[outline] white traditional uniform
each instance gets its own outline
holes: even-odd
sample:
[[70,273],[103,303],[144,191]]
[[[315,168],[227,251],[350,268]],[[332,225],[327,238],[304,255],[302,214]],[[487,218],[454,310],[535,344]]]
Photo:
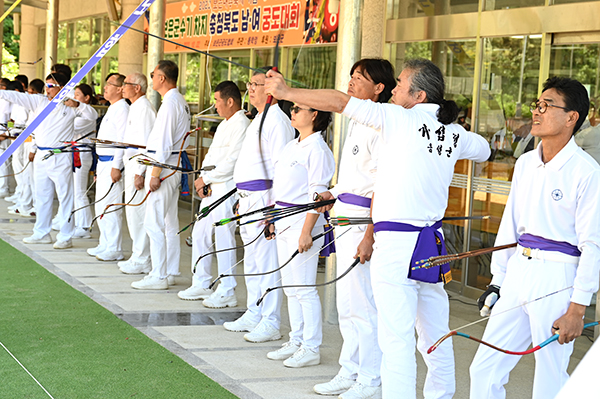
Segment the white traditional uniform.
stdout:
[[[326,191],[335,171],[335,162],[331,151],[323,139],[321,132],[315,132],[300,142],[298,138],[289,142],[283,149],[275,166],[273,193],[279,205],[284,203],[294,205],[312,202],[314,193]],[[284,288],[288,301],[288,307],[291,329],[289,336],[291,342],[298,346],[302,346],[317,353],[322,342],[322,325],[321,304],[316,286],[302,288]],[[312,285],[316,284],[317,267],[319,258],[317,254],[323,245],[324,239],[322,237],[315,241],[309,250],[297,255],[290,263],[281,270],[282,278],[281,285]],[[298,248],[300,235],[307,216],[305,212],[297,215],[285,218],[275,223],[278,234],[276,239],[279,264],[285,263]],[[320,214],[311,233],[312,237],[324,231],[325,217]]]
[[[143,146],[147,146],[147,141],[156,119],[156,111],[146,96],[142,96],[132,103],[129,110],[123,141],[127,143]],[[150,244],[148,236],[144,228],[144,221],[147,201],[136,207],[130,206],[125,207],[128,228],[132,241],[132,254],[129,261],[138,264],[150,264]],[[125,171],[124,177],[125,183],[125,201],[133,204],[137,204],[141,203],[146,193],[145,190],[136,191],[134,184],[134,178],[138,168],[137,158],[130,159],[137,154],[144,151],[136,148],[127,148],[124,155]]]
[[[247,127],[250,123],[243,110],[239,110],[227,120],[222,121],[218,126],[209,150],[202,163],[202,167],[213,165],[217,167],[210,171],[204,171],[201,175],[205,184],[211,187],[212,195],[201,200],[201,208],[209,206],[234,188],[233,171],[244,140]],[[235,203],[235,197],[231,196],[228,200],[217,207],[207,216],[195,224],[192,234],[193,239],[192,254],[192,268],[200,256],[210,251],[212,246],[212,235],[215,234],[215,249],[220,250],[235,247],[235,224],[231,223],[215,230],[212,223],[231,216],[232,208]],[[193,286],[208,288],[211,281],[211,268],[213,256],[206,256],[201,259],[196,268],[196,272],[193,277]],[[236,270],[231,268],[236,262],[236,256],[235,251],[225,251],[217,254],[219,274],[234,274]],[[237,283],[234,277],[223,278],[216,291],[223,296],[232,296]]]
[[[84,151],[79,153],[81,164],[81,168],[75,168],[74,177],[74,208],[79,210],[74,215],[75,227],[80,229],[89,228],[93,217],[87,193],[90,170],[93,163],[93,153],[90,151],[91,147],[80,147]],[[75,127],[74,140],[81,144],[91,144],[92,142],[89,138],[81,139],[83,137],[91,133],[96,131],[96,121],[98,116],[97,111],[93,110],[96,116],[96,119],[89,119],[75,118]],[[93,134],[86,137],[94,137]]]
[[451,398],[455,390],[453,349],[450,343],[441,347],[429,356],[425,350],[448,331],[449,305],[442,283],[433,284],[408,279],[409,266],[419,232],[378,231],[378,222],[405,223],[419,228],[431,225],[443,218],[448,201],[448,192],[456,161],[465,158],[481,162],[487,159],[490,153],[489,145],[484,138],[455,124],[442,125],[437,119],[438,104],[416,104],[411,110],[392,104],[383,104],[351,98],[344,111],[345,115],[380,132],[380,149],[374,202],[372,213],[375,226],[375,249],[371,262],[371,273],[374,296],[378,312],[378,330],[379,342],[383,355],[381,373],[383,398],[416,398],[415,326],[419,337],[417,348],[422,353],[428,369],[424,390],[424,398]]
[[[8,102],[3,99],[0,99],[0,123],[5,125],[9,121],[12,108],[12,103]],[[4,194],[9,195],[9,177],[0,177],[0,194]],[[9,162],[5,162],[4,164],[0,165],[0,176],[6,176],[10,174]],[[11,142],[11,140],[6,139],[0,142],[0,155],[7,149]],[[7,133],[6,127],[0,127],[0,133]]]
[[[381,386],[380,372],[382,355],[377,340],[377,312],[371,284],[371,270],[370,262],[356,265],[352,272],[336,282],[336,297],[339,325],[343,340],[339,361],[341,368],[338,374],[345,378],[354,380],[366,386]],[[339,200],[335,204],[335,215],[353,217],[370,217],[369,204],[373,194],[379,149],[379,132],[351,120],[349,127],[349,131],[344,144],[339,169],[338,184],[328,191]],[[336,252],[337,276],[341,275],[353,262],[358,246],[364,238],[366,226],[336,227]],[[360,201],[343,200],[345,196],[339,194],[351,194],[365,199],[363,206],[356,204]]]
[[[176,172],[168,178],[162,181],[159,189],[148,195],[144,225],[150,241],[152,270],[148,275],[162,279],[179,275],[180,243],[178,233],[178,189],[181,179],[181,172]],[[185,135],[189,129],[191,118],[189,108],[184,98],[177,89],[173,88],[167,92],[163,98],[162,104],[157,114],[155,123],[148,139],[146,153],[151,157],[159,162],[174,165],[178,163],[180,152]],[[152,168],[148,169],[145,173],[145,188],[148,192]],[[160,176],[161,179],[174,172],[168,169],[163,169]],[[142,175],[147,168],[142,165],[138,165],[138,175]]]
[[[600,167],[592,157],[576,145],[573,138],[545,165],[541,159],[543,140],[536,150],[525,154],[517,161],[510,193],[500,226],[495,245],[523,242],[525,233],[571,246],[581,253],[580,257],[557,251],[544,250],[534,251],[530,256],[524,256],[522,247],[495,252],[491,260],[492,284],[500,286],[500,297],[494,306],[483,337],[486,342],[514,351],[524,351],[530,344],[537,345],[553,335],[552,323],[565,314],[571,302],[588,306],[592,296],[598,289],[600,255]],[[509,373],[519,360],[519,356],[510,356],[480,346],[471,366],[471,397],[504,398]],[[532,398],[554,398],[568,378],[567,368],[573,347],[572,343],[561,345],[553,342],[535,353],[536,363]],[[494,317],[498,313],[567,287],[572,288]]]
[[[37,216],[33,232],[33,237],[39,239],[44,237],[51,232],[52,203],[55,189],[59,200],[59,210],[60,230],[57,236],[57,241],[68,241],[72,237],[74,230],[74,224],[68,220],[73,207],[73,188],[72,153],[55,154],[46,160],[42,160],[48,153],[48,149],[64,147],[64,142],[73,142],[74,128],[74,121],[76,117],[95,120],[95,112],[91,106],[82,103],[76,108],[66,106],[61,102],[55,108],[41,123],[35,131],[36,137],[34,148],[38,149],[34,161],[35,201]],[[0,91],[0,97],[23,107],[37,116],[50,102],[47,97],[7,91]]]
[[[294,130],[289,119],[276,103],[269,109],[263,125],[261,138],[262,155],[260,150],[258,136],[259,128],[263,113],[258,113],[246,131],[246,136],[234,170],[234,180],[238,189],[240,214],[262,208],[273,203],[271,184],[273,177],[274,165],[277,161],[283,148],[294,137]],[[259,307],[256,303],[266,289],[275,286],[280,280],[280,273],[276,272],[261,276],[245,277],[247,289],[247,310],[243,316],[245,322],[252,324],[265,323],[278,330],[280,326],[280,310],[282,295],[281,290],[276,290],[268,294]],[[263,235],[253,244],[245,247],[244,258],[244,273],[258,273],[270,271],[278,267],[276,240],[267,240]],[[259,223],[253,223],[240,227],[240,233],[244,243],[248,243],[257,237],[265,227]],[[251,190],[241,188],[248,187],[247,182],[264,181],[265,185],[258,184]]]
[[[12,156],[12,164],[14,176],[17,185],[15,191],[17,208],[21,214],[26,214],[31,211],[32,203],[32,197],[30,179],[30,172],[32,168],[28,167],[24,169],[27,164],[29,155],[27,146],[21,145],[15,151]],[[19,105],[13,105],[10,116],[14,123],[13,129],[9,129],[9,133],[13,135],[21,133],[25,128],[28,118],[28,113],[26,109]],[[29,205],[25,205],[24,197],[28,200]],[[20,203],[24,208],[19,207]]]
[[[101,146],[97,146],[98,162],[96,174],[96,197],[95,212],[97,216],[103,213],[107,205],[123,202],[123,178],[113,184],[111,173],[112,167],[120,171],[123,167],[123,150]],[[95,253],[99,255],[105,252],[113,252],[122,253],[122,210],[111,207],[105,215],[97,220],[100,231],[99,243]],[[129,106],[125,99],[120,99],[109,107],[101,122],[97,136],[98,139],[122,142],[129,111]],[[99,200],[106,195],[103,201]]]

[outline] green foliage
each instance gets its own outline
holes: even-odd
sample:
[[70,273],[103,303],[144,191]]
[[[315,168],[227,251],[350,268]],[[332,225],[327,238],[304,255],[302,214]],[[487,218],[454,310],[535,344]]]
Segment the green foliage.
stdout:
[[19,66],[16,61],[16,57],[8,51],[5,45],[3,45],[2,52],[2,77],[7,78],[13,80],[15,76],[19,74]]
[[3,41],[4,45],[10,54],[12,54],[18,61],[19,53],[19,45],[20,35],[14,35],[14,27],[13,18],[10,14],[3,22]]

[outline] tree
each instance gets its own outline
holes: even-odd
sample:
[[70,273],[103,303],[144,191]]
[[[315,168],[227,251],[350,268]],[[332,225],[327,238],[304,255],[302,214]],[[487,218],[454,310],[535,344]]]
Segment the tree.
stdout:
[[18,62],[19,54],[19,45],[20,35],[14,35],[14,24],[12,15],[9,15],[3,22],[4,26],[3,33],[3,41],[4,45],[10,54],[12,54]]

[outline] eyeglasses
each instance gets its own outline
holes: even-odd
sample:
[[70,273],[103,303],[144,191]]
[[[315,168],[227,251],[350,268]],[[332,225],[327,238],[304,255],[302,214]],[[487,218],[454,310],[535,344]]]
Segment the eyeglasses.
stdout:
[[106,80],[106,84],[111,85],[117,87],[122,87],[122,85],[118,85],[114,83],[107,81]]
[[300,112],[302,110],[311,111],[315,111],[311,108],[302,108],[298,106],[292,106],[290,109],[291,112],[296,113]]
[[246,86],[248,90],[252,89],[255,90],[257,86],[265,86],[265,84],[261,84],[254,82],[248,82],[247,81]]
[[[153,79],[155,75],[153,71],[150,75],[151,77],[151,79]],[[163,77],[166,75],[160,74],[157,73],[156,76],[158,77],[163,76]]]
[[47,88],[60,87],[60,85],[51,83],[46,83],[46,86]]
[[130,85],[135,86],[140,84],[129,82],[124,81],[123,84],[124,85]]
[[532,111],[536,110],[541,114],[545,113],[548,107],[560,108],[566,111],[571,111],[568,108],[550,104],[544,101],[533,101],[529,106],[531,113]]

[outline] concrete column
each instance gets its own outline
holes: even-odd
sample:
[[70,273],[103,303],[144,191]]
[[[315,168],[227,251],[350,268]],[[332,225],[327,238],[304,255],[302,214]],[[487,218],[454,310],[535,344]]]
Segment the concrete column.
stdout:
[[59,0],[48,0],[48,5],[46,17],[46,28],[44,70],[44,76],[46,76],[50,73],[51,67],[53,64],[57,63],[57,44],[58,26],[59,18],[58,14],[59,10]]
[[[150,8],[150,14],[149,33],[162,37],[164,37],[165,10],[166,2],[165,0],[157,0]],[[148,67],[147,71],[148,79],[150,79],[150,75],[160,60],[164,59],[164,48],[163,41],[152,37],[148,37]],[[150,84],[147,93],[147,97],[158,111],[161,101],[160,94],[154,90]]]
[[[143,72],[142,66],[143,62],[143,45],[144,35],[130,30],[119,40],[118,51],[119,73],[120,73],[126,76],[135,72]],[[139,4],[139,0],[122,0],[121,24],[128,17]],[[143,23],[144,18],[143,16],[132,26],[135,28],[141,30],[145,29]]]
[[385,20],[386,0],[364,0],[362,16],[362,33],[361,58],[379,58],[383,56],[383,47],[385,39]]
[[[361,25],[360,20],[362,0],[345,0],[340,2],[339,19],[339,29],[336,57],[336,77],[335,88],[346,93],[349,80],[349,73],[352,66],[360,57],[360,43]],[[339,114],[335,114],[334,123],[333,151],[336,162],[336,173],[333,180],[334,185],[337,181],[337,169],[340,160],[342,148],[347,133],[348,119]],[[325,285],[323,312],[325,321],[333,324],[337,323],[337,313],[335,297],[335,284]],[[327,258],[326,265],[325,280],[329,281],[336,277],[336,265],[335,256],[333,255]]]
[[[4,43],[3,42],[3,35],[4,29],[3,31],[4,24],[2,23],[4,22],[0,23],[0,44]],[[3,0],[0,5],[0,16],[4,14],[4,9],[5,9]],[[2,57],[0,54],[0,71],[1,71],[2,63]]]
[[[35,10],[32,6],[21,5],[21,28],[19,58],[22,62],[35,62],[38,58],[37,43],[38,45],[38,33],[39,29],[34,25]],[[36,65],[20,64],[20,73],[26,75],[31,80],[37,77],[36,69]]]

